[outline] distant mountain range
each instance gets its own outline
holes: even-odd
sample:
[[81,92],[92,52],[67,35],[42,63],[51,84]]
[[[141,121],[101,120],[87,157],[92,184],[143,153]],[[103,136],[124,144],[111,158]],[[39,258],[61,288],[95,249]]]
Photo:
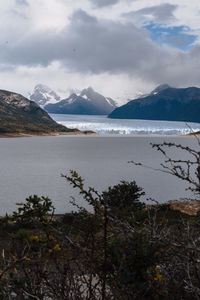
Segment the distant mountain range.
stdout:
[[91,87],[84,89],[79,93],[75,93],[71,94],[68,98],[61,100],[60,96],[55,92],[46,86],[40,84],[35,87],[34,92],[29,98],[34,101],[42,107],[49,113],[64,114],[71,114],[94,115],[107,115],[113,111],[117,106],[114,100],[110,98],[102,96],[102,95],[94,91]]
[[0,90],[0,135],[20,135],[26,134],[30,135],[39,134],[47,134],[52,133],[77,131],[78,130],[69,129],[62,125],[57,124],[47,113],[34,102],[29,100],[21,95],[10,91]]
[[158,120],[177,121],[196,122],[200,122],[200,88],[193,87],[183,88],[173,88],[167,85],[162,85],[158,87],[148,95],[143,96],[134,100],[132,100],[126,104],[119,107],[109,114],[108,118],[129,119],[135,119]]

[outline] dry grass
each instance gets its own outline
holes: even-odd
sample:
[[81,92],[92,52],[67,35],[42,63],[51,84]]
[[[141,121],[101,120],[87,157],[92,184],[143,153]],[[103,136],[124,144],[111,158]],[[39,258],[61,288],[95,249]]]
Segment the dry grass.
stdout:
[[180,211],[185,214],[192,215],[197,215],[197,214],[200,210],[200,201],[198,200],[182,200],[184,201],[177,200],[174,200],[170,201],[170,206],[173,210],[177,210]]

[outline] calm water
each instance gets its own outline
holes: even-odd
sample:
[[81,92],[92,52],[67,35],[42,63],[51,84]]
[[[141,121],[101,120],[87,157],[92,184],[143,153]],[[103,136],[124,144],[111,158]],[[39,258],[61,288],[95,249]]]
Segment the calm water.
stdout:
[[197,131],[200,131],[200,123],[188,123],[189,127],[183,122],[174,122],[160,121],[138,120],[111,119],[109,119],[105,116],[76,115],[52,114],[51,116],[58,122],[70,128],[77,128],[81,130],[92,130],[101,134],[134,134],[167,135],[179,135],[188,133],[192,130],[190,128]]
[[[132,165],[126,162],[133,160],[156,167],[162,162],[161,156],[156,151],[152,149],[149,143],[161,142],[165,140],[195,146],[196,142],[194,138],[188,137],[156,137],[117,135],[119,136],[68,136],[46,137],[20,138],[5,138],[0,139],[0,156],[1,160],[0,177],[0,215],[11,212],[16,208],[15,203],[22,201],[29,195],[34,194],[48,196],[52,198],[58,213],[66,212],[71,210],[69,203],[70,196],[74,195],[78,197],[60,175],[62,173],[67,173],[71,169],[77,170],[85,179],[86,183],[100,190],[106,189],[110,185],[118,184],[120,180],[129,180],[134,179],[139,185],[143,186],[148,197],[152,197],[161,202],[172,199],[176,199],[185,195],[184,190],[184,184],[177,179],[169,175],[160,173]],[[79,196],[78,203],[83,203]],[[185,157],[183,152],[180,157]]]

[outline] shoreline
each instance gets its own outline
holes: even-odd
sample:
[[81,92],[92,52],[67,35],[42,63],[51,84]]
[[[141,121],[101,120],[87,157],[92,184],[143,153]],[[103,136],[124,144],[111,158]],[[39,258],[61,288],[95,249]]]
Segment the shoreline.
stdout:
[[155,137],[172,138],[181,137],[185,137],[200,138],[200,134],[192,134],[176,135],[156,134],[101,134],[96,132],[88,131],[82,131],[76,130],[78,131],[60,132],[38,133],[35,134],[31,133],[30,134],[26,133],[12,133],[0,134],[0,138],[12,138],[29,137],[58,136],[90,136],[109,137],[142,137],[146,138],[148,137],[150,138]]
[[40,133],[36,134],[20,133],[14,133],[0,134],[0,138],[12,138],[29,137],[48,136],[55,136],[68,135],[72,136],[70,135],[99,135],[99,134],[95,132],[84,131],[80,131],[76,130],[78,131],[62,132],[58,132]]

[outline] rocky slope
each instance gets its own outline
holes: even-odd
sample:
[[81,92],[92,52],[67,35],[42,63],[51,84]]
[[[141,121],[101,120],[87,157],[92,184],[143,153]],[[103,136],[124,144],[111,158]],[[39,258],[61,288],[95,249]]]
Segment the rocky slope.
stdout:
[[19,94],[8,91],[0,90],[0,135],[21,135],[26,134],[30,135],[39,134],[46,134],[60,132],[67,132],[74,131],[73,129],[69,129],[64,126],[58,124],[53,120],[50,117],[45,111],[38,106],[35,102],[31,101]]
[[154,90],[151,94],[141,98],[133,100],[124,105],[120,107],[115,109],[109,116],[109,118],[130,119],[162,120],[173,121],[200,122],[200,88],[193,87],[185,88],[174,88],[167,86],[163,88]]
[[106,115],[110,113],[116,108],[116,104],[111,98],[107,98],[96,92],[90,87],[86,89],[85,89],[79,94],[74,93],[67,98],[54,104],[49,104],[44,106],[44,109],[50,113],[65,114],[80,114],[85,115],[83,114],[92,115]]

